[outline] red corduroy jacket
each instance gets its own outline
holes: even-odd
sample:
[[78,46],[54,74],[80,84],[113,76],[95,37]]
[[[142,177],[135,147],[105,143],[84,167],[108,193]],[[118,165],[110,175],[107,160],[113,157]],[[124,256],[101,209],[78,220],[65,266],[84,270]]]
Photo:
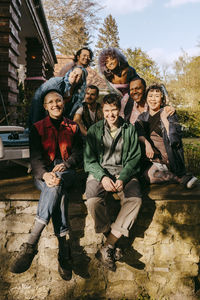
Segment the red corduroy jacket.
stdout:
[[64,118],[60,125],[59,131],[56,130],[56,129],[51,122],[49,116],[48,116],[42,120],[37,122],[34,124],[38,132],[41,137],[41,141],[43,146],[45,155],[47,160],[53,161],[55,158],[56,151],[56,147],[57,143],[58,143],[60,150],[61,155],[63,160],[67,160],[71,153],[72,144],[73,142],[73,138],[77,130],[77,124],[74,122],[68,119]]

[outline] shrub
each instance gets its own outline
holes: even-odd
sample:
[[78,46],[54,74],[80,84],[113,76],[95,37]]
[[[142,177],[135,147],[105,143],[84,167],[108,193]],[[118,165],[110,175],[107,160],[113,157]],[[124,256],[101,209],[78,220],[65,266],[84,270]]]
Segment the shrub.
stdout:
[[183,133],[183,137],[200,137],[200,111],[195,111],[179,109],[177,110],[177,114],[179,118],[179,122],[182,126]]
[[188,171],[197,176],[200,176],[200,143],[194,144],[189,144],[185,143],[184,145],[184,149],[185,163],[187,171]]

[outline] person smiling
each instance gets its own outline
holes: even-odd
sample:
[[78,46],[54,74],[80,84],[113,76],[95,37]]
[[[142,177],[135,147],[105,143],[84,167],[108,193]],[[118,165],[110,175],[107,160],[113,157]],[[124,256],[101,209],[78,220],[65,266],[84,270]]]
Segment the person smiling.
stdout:
[[[140,169],[139,163],[141,154],[137,134],[134,126],[125,122],[119,115],[120,108],[121,104],[119,95],[114,94],[108,94],[103,99],[102,106],[104,119],[96,123],[89,128],[86,139],[86,145],[84,153],[84,159],[85,171],[89,173],[86,185],[87,206],[95,222],[95,229],[97,233],[103,233],[107,238],[105,243],[96,254],[97,259],[112,272],[116,270],[115,258],[117,241],[123,235],[128,237],[129,231],[135,220],[139,211],[141,204],[141,196],[139,184],[136,177]],[[105,197],[107,192],[119,194],[121,208],[116,220],[112,223],[109,217],[106,206]]]
[[128,97],[129,85],[130,81],[134,78],[139,78],[138,74],[137,74],[135,69],[129,65],[127,59],[119,49],[111,47],[108,48],[104,49],[103,49],[100,54],[98,59],[99,69],[100,73],[105,76],[106,82],[111,93],[115,93],[125,98]]
[[[146,101],[146,83],[144,79],[142,78],[133,78],[130,83],[129,98],[123,98],[121,102],[121,106],[120,115],[121,116],[128,122],[129,122],[134,125],[139,115],[144,112],[148,111],[148,105]],[[175,109],[171,106],[166,106],[165,105],[164,110],[171,115],[175,112]]]
[[62,95],[66,104],[65,106],[64,113],[65,117],[72,119],[75,112],[78,107],[82,105],[82,102],[84,98],[85,93],[86,85],[87,72],[85,68],[81,66],[75,66],[66,73],[64,77],[53,77],[41,85],[36,91],[33,97],[31,104],[29,115],[29,128],[31,128],[33,124],[42,119],[46,116],[46,112],[44,108],[43,101],[44,95],[46,95],[49,91],[54,90],[58,91],[58,93]]
[[121,103],[121,107],[120,114],[125,120],[131,122],[129,123],[134,124],[140,114],[147,110],[148,106],[146,102],[145,94],[146,90],[146,83],[144,79],[142,78],[135,78],[131,80],[129,87],[129,98],[123,98]]
[[45,110],[48,112],[48,116],[33,124],[30,134],[30,157],[32,170],[35,180],[36,187],[41,191],[35,222],[28,239],[28,242],[21,245],[20,250],[16,259],[12,265],[10,271],[14,273],[22,273],[29,269],[33,259],[37,252],[37,245],[42,231],[52,218],[54,232],[58,240],[59,249],[58,256],[58,270],[61,277],[65,280],[70,280],[72,276],[72,271],[69,242],[66,238],[69,229],[67,212],[68,208],[68,191],[75,181],[75,167],[82,159],[82,141],[79,129],[76,123],[63,117],[64,103],[62,95],[55,90],[51,90],[44,96],[43,103]]
[[69,70],[75,66],[81,66],[85,68],[87,68],[90,64],[92,60],[93,56],[93,53],[90,48],[84,47],[80,49],[79,49],[74,56],[73,61],[65,65],[59,72],[58,76],[63,77]]
[[186,173],[186,170],[184,162],[184,156],[181,135],[181,128],[176,113],[171,114],[171,109],[165,109],[166,99],[161,84],[153,84],[147,90],[146,95],[147,103],[149,108],[148,111],[141,114],[135,124],[139,135],[139,139],[144,147],[143,174],[145,179],[150,183],[159,183],[166,182],[181,183],[187,188],[193,188],[196,184],[198,180],[192,174]]
[[101,105],[97,101],[99,95],[99,91],[98,87],[93,85],[88,85],[90,86],[87,86],[85,97],[83,102],[83,106],[79,108],[76,112],[73,120],[79,125],[82,135],[85,136],[87,135],[87,131],[91,125],[102,119],[103,119],[103,115]]

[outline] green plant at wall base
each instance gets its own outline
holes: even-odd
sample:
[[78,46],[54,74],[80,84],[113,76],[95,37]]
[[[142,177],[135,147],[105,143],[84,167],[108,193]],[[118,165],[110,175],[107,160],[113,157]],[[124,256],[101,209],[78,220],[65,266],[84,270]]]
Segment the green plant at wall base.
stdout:
[[163,298],[159,298],[161,297],[154,299],[156,298],[153,298],[147,294],[141,294],[141,296],[140,294],[136,300],[168,300],[170,299],[165,297]]
[[27,127],[29,114],[30,107],[32,98],[34,94],[34,91],[30,89],[27,88],[25,92],[24,86],[21,82],[18,87],[19,91],[18,98],[17,112],[18,118],[18,125],[22,126]]
[[189,144],[185,143],[184,146],[184,151],[185,163],[187,171],[191,172],[192,173],[197,176],[200,176],[200,143],[194,144]]
[[183,137],[200,137],[200,111],[194,111],[182,109],[177,109],[176,111],[179,119],[179,123],[182,125],[183,133]]
[[142,294],[138,296],[136,300],[154,300],[147,294]]

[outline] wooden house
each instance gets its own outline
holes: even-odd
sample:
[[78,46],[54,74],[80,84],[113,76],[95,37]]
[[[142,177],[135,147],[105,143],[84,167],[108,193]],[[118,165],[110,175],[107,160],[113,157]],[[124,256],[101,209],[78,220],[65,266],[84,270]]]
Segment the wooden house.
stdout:
[[6,112],[10,124],[15,124],[17,119],[16,113],[17,109],[16,108],[19,101],[19,91],[18,87],[19,83],[20,70],[25,70],[24,75],[24,82],[25,90],[33,91],[47,79],[53,76],[54,69],[54,65],[57,61],[50,35],[41,0],[1,0],[0,3],[0,126],[4,121]]

